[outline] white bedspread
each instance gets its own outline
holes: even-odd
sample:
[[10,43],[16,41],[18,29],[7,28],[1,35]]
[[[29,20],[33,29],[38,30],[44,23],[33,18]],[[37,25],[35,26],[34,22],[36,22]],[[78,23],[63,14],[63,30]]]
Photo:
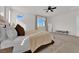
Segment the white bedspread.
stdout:
[[24,52],[28,50],[29,46],[29,42],[28,41],[30,40],[26,39],[24,44],[22,46],[21,44],[24,38],[25,40],[26,36],[20,36],[15,39],[13,40],[6,39],[8,40],[6,40],[1,43],[1,48],[0,49],[2,49],[10,47],[14,47],[13,52],[19,53],[20,52]]

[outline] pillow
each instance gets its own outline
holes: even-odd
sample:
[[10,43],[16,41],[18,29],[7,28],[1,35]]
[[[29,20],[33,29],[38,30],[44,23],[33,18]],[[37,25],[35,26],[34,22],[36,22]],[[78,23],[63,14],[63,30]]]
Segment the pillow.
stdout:
[[6,35],[5,28],[0,28],[0,42],[6,39],[7,39],[5,33]]
[[8,26],[6,29],[6,31],[8,38],[14,40],[17,36],[17,30],[16,32],[15,28]]
[[17,32],[17,35],[20,36],[24,36],[25,34],[24,28],[22,27],[18,24],[17,25],[15,28]]

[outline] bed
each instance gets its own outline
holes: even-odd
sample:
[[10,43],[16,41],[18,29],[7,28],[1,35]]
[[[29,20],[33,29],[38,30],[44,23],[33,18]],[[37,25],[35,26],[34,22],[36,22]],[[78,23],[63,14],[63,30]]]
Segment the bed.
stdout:
[[[50,43],[54,43],[53,39],[51,36],[51,34],[47,31],[41,31],[35,30],[31,32],[28,32],[27,35],[29,37],[27,37],[29,40],[29,47],[32,52],[35,52],[40,46],[50,44]],[[22,42],[22,46],[24,44],[25,40],[28,40],[26,39]],[[53,41],[53,42],[52,42],[52,41]]]
[[53,40],[53,44],[54,43],[53,39],[48,31],[44,31],[34,30],[32,31],[27,32],[25,36],[20,36],[13,40],[5,40],[1,45],[1,49],[7,48],[10,47],[14,47],[12,52],[15,53],[19,53],[24,52],[30,50],[32,51],[30,52],[35,52],[40,46],[52,43]]

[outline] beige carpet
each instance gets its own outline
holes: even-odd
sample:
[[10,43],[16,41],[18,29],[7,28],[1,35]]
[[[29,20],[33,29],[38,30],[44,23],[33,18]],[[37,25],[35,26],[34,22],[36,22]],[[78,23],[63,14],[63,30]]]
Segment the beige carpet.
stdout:
[[51,33],[52,37],[54,36],[55,40],[54,38],[55,43],[52,45],[50,45],[46,48],[41,50],[39,53],[79,53],[79,37],[69,35],[59,34],[55,33]]

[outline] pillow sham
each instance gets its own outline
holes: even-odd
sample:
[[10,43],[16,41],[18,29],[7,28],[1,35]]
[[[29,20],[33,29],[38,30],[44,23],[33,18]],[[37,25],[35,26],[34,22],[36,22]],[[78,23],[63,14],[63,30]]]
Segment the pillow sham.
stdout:
[[1,28],[0,26],[0,42],[6,39],[7,39],[5,33],[6,35],[5,31],[5,28]]
[[17,30],[16,32],[15,28],[9,26],[6,28],[6,32],[9,39],[14,40],[17,36]]
[[22,27],[18,24],[17,25],[15,28],[17,32],[17,35],[20,36],[24,36],[25,34],[24,28]]

